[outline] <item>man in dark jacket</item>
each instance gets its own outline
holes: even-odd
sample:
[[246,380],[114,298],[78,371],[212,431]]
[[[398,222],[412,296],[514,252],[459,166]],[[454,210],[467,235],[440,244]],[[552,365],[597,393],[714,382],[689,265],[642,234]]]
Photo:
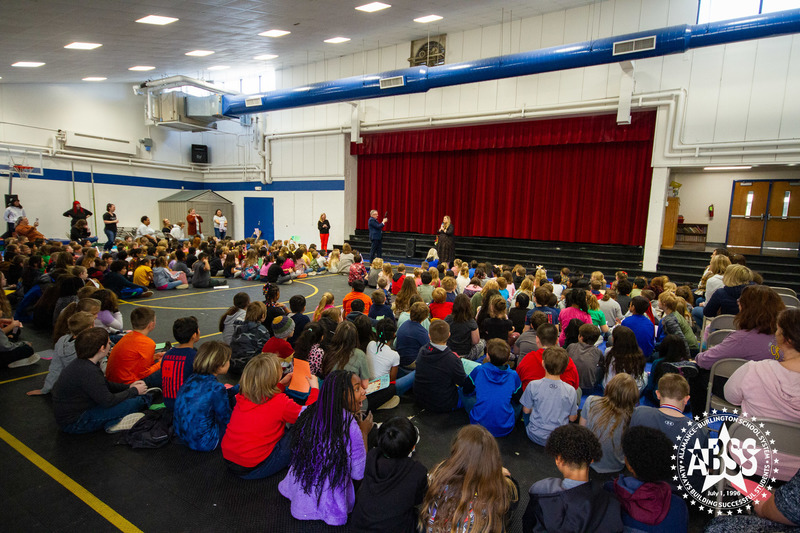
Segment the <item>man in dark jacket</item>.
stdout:
[[377,257],[382,257],[382,233],[385,225],[388,220],[385,216],[381,222],[378,221],[378,211],[373,209],[370,213],[370,218],[368,221],[369,235],[371,243],[370,258],[370,263]]

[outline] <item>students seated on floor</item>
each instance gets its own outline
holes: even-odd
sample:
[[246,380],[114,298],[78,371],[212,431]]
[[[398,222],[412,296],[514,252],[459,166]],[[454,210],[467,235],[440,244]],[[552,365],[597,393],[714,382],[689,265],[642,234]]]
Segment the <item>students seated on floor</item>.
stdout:
[[368,312],[368,315],[370,319],[380,322],[381,319],[386,318],[394,322],[396,321],[395,317],[390,305],[386,305],[386,296],[384,290],[376,290],[371,293],[371,298],[372,304]]
[[[139,412],[150,406],[150,397],[146,395],[147,387],[143,381],[139,380],[127,384],[117,383],[107,380],[98,364],[103,358],[108,356],[111,346],[108,332],[101,328],[89,328],[78,335],[75,341],[76,359],[65,368],[53,387],[53,407],[56,423],[63,432],[76,434],[89,433],[103,429],[110,433],[128,429],[142,416]],[[136,413],[139,416],[128,416]]]
[[180,388],[193,371],[193,365],[197,350],[193,347],[200,340],[200,332],[198,322],[195,317],[183,317],[175,320],[172,329],[173,336],[178,343],[167,351],[161,361],[161,385],[165,406],[170,410],[174,407],[175,399]]
[[500,339],[506,342],[510,342],[510,334],[512,333],[514,326],[512,321],[508,319],[507,314],[506,299],[501,295],[495,295],[490,298],[486,304],[488,312],[488,317],[484,319],[481,325],[481,337],[488,341],[492,339]]
[[356,279],[351,286],[352,290],[343,297],[342,302],[344,316],[347,316],[351,311],[351,305],[353,301],[357,299],[364,302],[365,310],[368,314],[372,302],[371,298],[365,294],[364,295],[365,284],[362,279]]
[[686,427],[685,422],[691,420],[684,413],[690,397],[690,386],[686,379],[679,374],[669,373],[662,376],[658,382],[656,393],[660,405],[658,408],[642,405],[635,408],[630,420],[630,427],[644,426],[660,430],[670,438],[677,445],[685,432],[681,431]]
[[285,363],[289,362],[294,350],[292,346],[287,339],[293,335],[295,328],[295,323],[288,315],[276,316],[272,324],[272,329],[274,334],[264,345],[261,351],[264,353],[275,353],[282,361],[282,365],[286,366]]
[[27,392],[28,396],[49,394],[63,370],[77,358],[75,347],[75,340],[79,333],[94,326],[94,317],[91,313],[85,312],[77,312],[70,317],[68,322],[69,332],[58,339],[55,344],[52,357],[44,383],[41,389],[32,390]]
[[[423,302],[419,301],[411,305],[409,313],[409,319],[398,326],[397,336],[395,342],[395,347],[401,358],[401,366],[409,371],[414,369],[414,365],[421,348],[425,346],[429,341],[429,332],[421,323],[428,318],[429,311],[428,308]],[[449,326],[448,331],[445,341],[449,335]]]
[[462,388],[464,409],[468,412],[472,424],[483,425],[495,438],[507,435],[512,431],[521,411],[520,398],[523,392],[518,374],[507,366],[511,354],[508,344],[502,339],[490,339],[487,345],[488,361],[472,370]]
[[287,340],[293,347],[296,340],[307,324],[310,323],[310,318],[305,315],[306,305],[306,298],[302,295],[294,295],[289,300],[289,307],[291,312],[288,316],[294,323],[294,332]]
[[[531,381],[543,379],[545,375],[545,370],[543,366],[543,355],[546,349],[557,345],[558,333],[557,328],[552,324],[546,323],[539,326],[536,331],[538,350],[525,355],[522,361],[517,366],[516,371],[519,375],[522,383],[523,391]],[[575,389],[579,388],[580,380],[577,368],[571,358],[568,357],[566,367],[560,374],[560,379],[570,385]]]
[[192,267],[192,272],[193,272],[191,281],[193,288],[210,288],[227,286],[227,281],[218,279],[212,279],[211,267],[209,263],[208,254],[202,251],[198,256],[197,260]]
[[155,353],[156,343],[149,336],[156,326],[156,314],[152,309],[145,307],[136,307],[131,313],[131,324],[132,330],[123,337],[114,347],[109,355],[106,375],[109,380],[118,383],[132,383],[138,380],[144,380],[148,387],[161,387],[161,362],[164,352]]
[[481,339],[477,323],[471,311],[469,297],[461,293],[456,298],[453,304],[452,313],[445,318],[450,327],[451,334],[447,342],[448,346],[461,357],[475,361],[480,361],[484,358],[485,340]]
[[[569,357],[563,348],[552,346],[545,349],[543,354],[544,378],[531,381],[525,389],[520,401],[523,407],[523,414],[530,415],[526,422],[526,432],[529,439],[540,445],[544,445],[553,430],[577,419],[577,394],[575,388],[561,380],[561,376],[567,368]],[[547,323],[540,327],[553,326]]]
[[232,350],[231,363],[231,371],[237,374],[241,373],[248,361],[258,354],[271,336],[263,323],[267,315],[267,306],[262,302],[257,301],[248,304],[243,323],[236,325],[230,344]]
[[647,383],[648,376],[645,371],[646,362],[633,331],[624,325],[615,327],[612,333],[613,346],[606,352],[604,362],[604,373],[601,385],[605,388],[611,379],[619,373],[627,373],[635,379],[639,392],[643,391]]
[[[447,345],[447,341],[450,334],[448,322],[437,320],[430,325],[430,341],[420,348],[416,362],[416,371],[414,383],[414,394],[416,402],[424,408],[441,413],[449,412],[463,406],[462,402],[459,396],[459,389],[467,379],[462,363]],[[418,305],[428,309],[421,301]],[[403,356],[401,352],[401,366]]]
[[146,286],[138,285],[131,282],[126,277],[128,265],[126,261],[122,260],[118,260],[111,263],[109,270],[103,278],[103,286],[107,289],[111,290],[120,298],[127,299],[152,296],[153,292],[149,290]]
[[237,322],[243,322],[246,314],[246,309],[250,302],[250,296],[245,292],[238,292],[233,299],[233,305],[220,317],[219,324],[219,330],[222,334],[222,341],[230,345]]
[[631,376],[624,373],[619,373],[607,384],[604,396],[589,396],[586,400],[581,411],[580,424],[585,426],[593,432],[600,442],[603,450],[602,458],[592,463],[591,469],[601,474],[620,471],[624,466],[624,460],[621,443],[623,433],[627,428],[632,414],[639,400],[639,392],[635,382]]
[[353,255],[353,262],[350,266],[348,272],[348,283],[351,287],[356,280],[361,280],[366,286],[367,271],[362,261],[362,257],[360,253],[356,252]]
[[527,533],[542,531],[566,531],[583,533],[598,532],[623,532],[620,504],[612,494],[602,488],[599,482],[589,480],[589,466],[602,457],[602,449],[599,441],[591,431],[581,425],[567,424],[555,429],[546,441],[545,452],[555,459],[555,463],[563,478],[546,478],[536,482],[529,489],[530,500],[522,518],[522,532]]
[[672,493],[672,488],[668,482],[674,475],[670,467],[675,462],[670,458],[674,454],[673,442],[660,431],[649,427],[635,427],[631,426],[623,435],[621,444],[626,468],[632,475],[621,475],[613,481],[606,482],[605,488],[616,496],[622,509],[622,519],[626,531],[646,531],[656,533],[685,533],[688,529],[688,509],[681,497]]
[[[261,353],[250,360],[245,367],[240,380],[240,393],[236,395],[236,403],[222,440],[221,447],[226,464],[232,473],[244,479],[263,479],[276,473],[288,466],[291,454],[292,431],[286,429],[287,424],[294,424],[301,412],[301,406],[282,392],[290,380],[289,376],[282,379],[281,363],[275,354]],[[315,376],[308,376],[311,391],[305,405],[315,404],[318,394],[318,383]]]
[[599,338],[601,333],[599,328],[593,324],[583,324],[579,329],[579,342],[570,344],[567,351],[571,359],[575,364],[579,377],[579,382],[583,395],[590,395],[603,378],[603,352],[594,345]]
[[418,515],[417,508],[422,502],[428,487],[427,469],[421,464],[410,457],[419,439],[419,432],[412,422],[404,417],[394,417],[383,423],[378,431],[376,447],[370,450],[367,454],[364,477],[357,493],[349,524],[352,531],[391,531],[401,533],[416,533]]
[[176,439],[191,449],[197,451],[211,451],[217,448],[224,434],[231,416],[234,400],[231,393],[237,394],[239,386],[228,389],[217,380],[217,376],[225,374],[229,368],[231,351],[227,344],[217,341],[209,341],[200,346],[192,363],[192,372],[180,387],[174,405],[174,415],[173,420]]
[[508,530],[511,518],[519,501],[519,488],[509,471],[503,467],[500,452],[496,441],[487,430],[480,426],[469,425],[461,428],[453,439],[447,458],[430,470],[428,490],[421,506],[420,523],[428,531],[452,531],[455,525],[470,525],[469,531],[499,532]]

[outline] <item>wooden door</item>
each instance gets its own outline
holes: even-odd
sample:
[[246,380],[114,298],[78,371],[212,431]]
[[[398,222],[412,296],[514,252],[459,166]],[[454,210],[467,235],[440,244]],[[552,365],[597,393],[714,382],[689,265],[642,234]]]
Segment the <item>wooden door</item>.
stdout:
[[770,188],[770,181],[741,181],[734,183],[733,200],[730,217],[727,246],[732,252],[746,254],[756,254],[760,253],[763,239]]
[[789,255],[796,256],[800,245],[800,181],[777,181],[772,183],[768,212],[766,218],[766,227],[764,236],[763,253],[770,255]]

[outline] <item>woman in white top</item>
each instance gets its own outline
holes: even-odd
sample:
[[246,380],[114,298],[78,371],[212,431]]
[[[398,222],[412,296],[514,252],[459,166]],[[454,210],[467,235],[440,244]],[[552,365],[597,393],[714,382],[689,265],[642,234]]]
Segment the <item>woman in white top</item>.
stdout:
[[217,209],[213,218],[214,229],[216,238],[220,239],[224,239],[226,236],[228,223],[226,218],[223,214],[221,209]]

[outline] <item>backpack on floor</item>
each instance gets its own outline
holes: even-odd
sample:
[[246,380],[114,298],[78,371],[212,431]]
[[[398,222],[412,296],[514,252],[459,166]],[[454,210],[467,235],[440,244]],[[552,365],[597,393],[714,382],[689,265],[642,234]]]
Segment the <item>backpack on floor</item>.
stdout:
[[173,419],[173,414],[166,409],[159,409],[157,410],[147,410],[144,417],[138,421],[125,433],[120,441],[120,444],[127,444],[133,448],[159,448],[165,446],[170,442],[174,432],[172,423]]

